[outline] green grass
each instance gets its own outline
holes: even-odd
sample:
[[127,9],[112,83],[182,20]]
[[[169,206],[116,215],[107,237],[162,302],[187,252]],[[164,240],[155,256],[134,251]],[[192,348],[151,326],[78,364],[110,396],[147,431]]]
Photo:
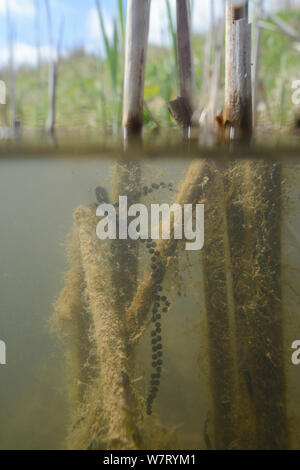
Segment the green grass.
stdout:
[[[105,54],[107,59],[107,63],[110,73],[110,77],[112,89],[111,97],[112,117],[111,121],[112,123],[112,131],[115,136],[118,132],[119,118],[120,89],[122,89],[122,85],[120,88],[120,70],[122,70],[122,58],[124,50],[124,38],[125,32],[124,17],[123,4],[122,0],[118,0],[118,17],[113,17],[113,32],[112,39],[110,40],[107,32],[101,6],[99,0],[95,0],[97,10],[98,14],[103,43],[105,47]],[[106,107],[105,93],[102,94],[102,106]],[[106,109],[105,111],[105,117],[106,115]]]
[[[121,122],[123,78],[124,34],[124,13],[122,0],[118,0],[118,13],[115,19],[113,37],[109,39],[102,14],[100,1],[97,2],[101,32],[98,39],[105,44],[105,58],[101,58],[77,49],[67,58],[61,59],[57,93],[57,126],[61,128],[101,129],[106,132],[116,134]],[[262,45],[261,73],[266,97],[272,112],[267,117],[272,125],[286,124],[294,111],[291,99],[291,82],[300,77],[300,53],[292,48],[292,40],[280,34],[265,30],[263,34]],[[169,30],[172,40],[170,48],[150,46],[148,52],[145,89],[145,99],[152,113],[162,126],[170,126],[174,125],[170,118],[167,107],[167,102],[178,94],[177,73],[177,59],[175,26],[169,16]],[[18,112],[23,128],[30,129],[43,128],[47,114],[47,91],[48,69],[47,64],[43,62],[40,72],[40,91],[38,91],[38,71],[28,67],[23,67],[17,70],[16,81]],[[196,35],[193,39],[196,78],[199,94],[201,91],[204,38]],[[300,12],[292,12],[279,15],[300,32]],[[9,112],[5,113],[5,106],[0,107],[0,125],[9,125]],[[8,70],[1,70],[0,78],[8,82]],[[149,114],[144,112],[146,126],[153,126]]]
[[[295,109],[291,102],[292,88],[292,81],[300,77],[300,49],[298,52],[292,47],[293,41],[283,34],[264,30],[262,38],[261,76],[263,79],[264,88],[266,97],[270,105],[274,112],[269,117],[273,120],[273,124],[283,124],[289,121]],[[299,31],[300,27],[300,11],[294,11],[292,12],[286,12],[278,14],[282,19]]]

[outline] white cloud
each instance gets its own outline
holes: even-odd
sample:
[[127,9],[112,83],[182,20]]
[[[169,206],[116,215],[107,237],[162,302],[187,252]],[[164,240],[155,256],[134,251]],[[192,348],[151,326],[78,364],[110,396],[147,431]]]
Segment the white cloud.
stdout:
[[87,24],[89,36],[90,40],[95,41],[100,38],[100,32],[99,21],[97,12],[95,8],[88,10],[87,19]]
[[[151,5],[150,21],[149,34],[149,43],[157,45],[171,45],[171,39],[169,31],[168,15],[167,13],[166,2],[161,0],[152,0]],[[174,27],[176,25],[176,0],[170,0],[171,7]]]
[[[170,37],[168,27],[168,22],[166,5],[165,0],[151,0],[151,15],[150,22],[149,41],[154,44],[170,44]],[[90,51],[96,51],[104,52],[104,48],[98,15],[96,8],[93,8],[88,11],[87,18],[87,28],[88,32],[87,49]],[[103,9],[103,15],[107,34],[110,39],[113,37],[113,16],[105,14],[105,9]],[[176,0],[171,0],[173,14],[175,19],[175,10]]]
[[[205,1],[205,2],[197,0],[194,0],[194,3],[192,19],[192,27],[194,32],[198,33],[207,30],[210,24],[210,6],[209,2]],[[216,0],[214,3],[216,4]]]
[[9,10],[11,14],[13,14],[26,18],[31,19],[35,17],[35,13],[36,13],[34,4],[33,4],[32,0],[0,0],[0,13],[2,14],[6,14],[7,5],[9,5]]
[[[169,29],[169,25],[167,9],[165,0],[151,0],[151,8],[149,34],[149,43],[157,45],[163,45],[167,46],[171,45],[171,37]],[[104,47],[100,27],[97,9],[93,8],[88,11],[86,24],[88,33],[87,36],[86,49],[89,51],[104,53]],[[192,21],[192,27],[195,32],[202,32],[206,30],[209,25],[210,17],[210,0],[194,0],[194,7]],[[113,31],[113,20],[112,16],[107,14],[103,7],[103,15],[108,36],[112,39]],[[172,13],[173,23],[176,29],[176,0],[170,0],[171,9]],[[223,0],[215,0],[215,6],[216,16],[219,16]]]
[[[87,18],[87,26],[88,32],[87,47],[88,51],[97,51],[103,53],[104,51],[104,46],[100,26],[98,14],[96,8],[93,8],[88,11]],[[108,16],[103,8],[103,16],[107,35],[110,40],[113,36],[113,18]]]
[[[13,54],[14,58],[14,63],[16,67],[22,65],[26,65],[33,66],[37,65],[38,59],[38,51],[36,47],[20,42],[16,42],[14,46]],[[55,50],[49,46],[42,46],[40,49],[41,60],[48,61],[51,57],[55,58],[56,54]],[[1,55],[0,66],[4,66],[8,64],[9,58],[9,51],[8,47],[4,47],[1,51]]]
[[[150,27],[149,34],[149,42],[153,44],[161,45],[170,45],[171,41],[169,29],[169,25],[167,9],[165,0],[152,0],[151,5]],[[192,30],[197,33],[205,31],[209,25],[210,19],[210,1],[198,0],[194,0],[194,5],[192,13]],[[170,4],[171,8],[174,27],[176,28],[176,0],[170,0]],[[223,0],[215,0],[215,12],[216,16],[219,16]]]
[[[152,0],[151,5],[150,25],[149,32],[149,41],[151,44],[162,45],[171,45],[171,39],[169,29],[169,23],[167,9],[165,0]],[[194,0],[194,4],[192,18],[192,30],[197,33],[205,31],[209,25],[210,21],[210,1],[206,0]],[[176,0],[170,0],[171,9],[174,27],[176,28]],[[221,11],[223,0],[215,0],[215,14],[217,18]]]

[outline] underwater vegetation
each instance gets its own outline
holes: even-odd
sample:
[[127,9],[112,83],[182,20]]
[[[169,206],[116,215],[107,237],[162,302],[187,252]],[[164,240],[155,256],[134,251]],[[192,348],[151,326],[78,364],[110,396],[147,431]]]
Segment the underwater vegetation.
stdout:
[[[129,203],[171,198],[180,205],[201,203],[205,204],[205,242],[203,250],[192,255],[184,250],[184,242],[173,238],[166,240],[99,240],[96,235],[97,220],[94,203],[91,207],[80,206],[73,212],[74,226],[68,246],[69,271],[65,275],[65,285],[56,302],[53,320],[57,333],[64,340],[70,381],[70,397],[71,422],[67,442],[68,448],[85,449],[176,449],[191,445],[184,442],[178,426],[187,414],[185,409],[171,411],[176,401],[176,394],[190,395],[188,374],[200,376],[201,387],[189,413],[194,414],[199,429],[191,426],[193,447],[199,449],[285,449],[290,447],[290,430],[287,408],[287,391],[284,340],[285,327],[282,286],[282,259],[281,216],[285,203],[284,190],[284,170],[280,162],[259,160],[209,161],[200,159],[190,162],[183,180],[179,184],[163,180],[160,176],[145,184],[146,170],[140,162],[116,162],[111,190],[99,185],[95,191],[97,204],[110,201],[118,208],[118,195],[127,195]],[[199,350],[198,363],[185,363],[189,349],[189,334],[178,326],[185,313],[184,309],[192,309],[192,316],[199,319],[199,330],[193,327]],[[184,358],[175,364],[171,360],[177,348]],[[193,297],[197,297],[197,303],[191,303]]]

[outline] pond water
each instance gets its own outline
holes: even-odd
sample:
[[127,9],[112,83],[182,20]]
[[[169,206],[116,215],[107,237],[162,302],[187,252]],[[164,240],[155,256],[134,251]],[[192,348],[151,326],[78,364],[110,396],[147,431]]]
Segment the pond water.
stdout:
[[[73,158],[69,155],[34,157],[11,154],[0,159],[1,268],[0,299],[0,338],[6,345],[6,365],[0,365],[0,449],[131,448],[202,449],[225,448],[300,448],[300,407],[298,401],[300,386],[300,366],[291,364],[292,342],[300,338],[300,235],[300,163],[296,157],[282,158],[268,153],[268,159],[199,158],[149,158],[127,162],[110,156]],[[145,205],[178,202],[205,204],[205,247],[198,251],[187,251],[183,242],[167,245],[160,241],[139,242],[98,241],[96,235],[97,186],[105,189],[110,202],[116,203],[120,194]],[[56,302],[65,286],[69,289],[64,298],[66,313]],[[149,285],[149,277],[158,269],[159,282]],[[127,354],[124,360],[114,353],[119,346]],[[108,405],[116,416],[108,419]],[[116,396],[125,402],[118,409]],[[152,351],[160,343],[162,354]],[[77,265],[79,278],[72,277]],[[69,272],[69,283],[63,276]]]

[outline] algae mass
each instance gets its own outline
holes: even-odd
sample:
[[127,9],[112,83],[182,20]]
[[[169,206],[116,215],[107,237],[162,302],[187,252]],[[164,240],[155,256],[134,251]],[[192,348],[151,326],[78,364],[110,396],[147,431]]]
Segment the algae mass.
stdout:
[[287,332],[296,321],[295,314],[286,313],[287,300],[283,294],[286,257],[282,235],[290,199],[289,189],[299,179],[299,166],[290,167],[280,161],[247,160],[219,161],[196,159],[185,164],[181,177],[171,184],[172,191],[151,191],[154,185],[160,185],[162,176],[155,164],[148,165],[138,162],[116,162],[112,174],[112,187],[105,186],[103,191],[115,205],[120,194],[126,195],[131,203],[151,204],[158,198],[160,202],[183,204],[205,204],[205,241],[203,251],[189,253],[184,248],[184,240],[147,240],[143,243],[132,240],[99,240],[96,234],[97,219],[94,205],[77,207],[74,213],[74,227],[68,247],[69,270],[65,275],[65,285],[55,305],[53,320],[57,333],[64,338],[70,382],[69,404],[72,418],[67,441],[69,448],[98,449],[286,449],[293,446],[289,413],[287,377],[290,373],[286,342]]

